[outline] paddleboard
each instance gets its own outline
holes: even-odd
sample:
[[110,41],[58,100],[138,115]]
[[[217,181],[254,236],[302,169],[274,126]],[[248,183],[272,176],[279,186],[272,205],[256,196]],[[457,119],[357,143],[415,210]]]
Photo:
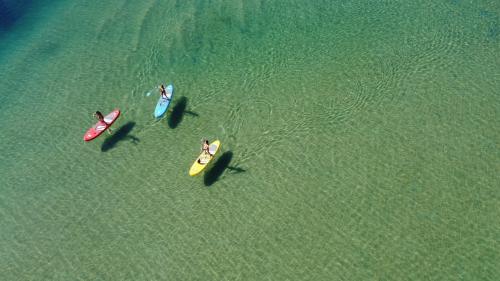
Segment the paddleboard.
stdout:
[[212,160],[219,149],[221,144],[219,140],[216,140],[210,144],[209,147],[209,151],[211,155],[207,154],[205,151],[201,153],[199,157],[196,160],[191,167],[189,171],[189,176],[194,176],[198,174],[204,170],[208,165],[208,163]]
[[84,136],[84,141],[90,141],[96,138],[100,135],[112,125],[120,115],[120,113],[121,113],[119,109],[115,109],[110,113],[105,116],[104,117],[104,121],[98,121],[94,126],[87,130],[87,131]]
[[173,86],[174,85],[170,84],[165,88],[167,94],[167,98],[161,96],[158,101],[154,112],[154,117],[157,118],[161,117],[167,110],[170,104],[173,97]]

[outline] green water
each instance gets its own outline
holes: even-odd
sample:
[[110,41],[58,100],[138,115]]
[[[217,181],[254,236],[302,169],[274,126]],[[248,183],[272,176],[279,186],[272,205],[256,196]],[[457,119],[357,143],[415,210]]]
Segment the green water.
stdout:
[[[58,1],[27,1],[26,7],[16,8],[19,15],[0,28],[0,274],[2,280],[500,280],[500,254],[500,6],[498,1],[425,0],[417,1],[201,1]],[[116,107],[123,110],[111,136],[104,135],[89,144],[82,141],[84,131],[96,121],[90,116],[95,109],[107,113]],[[189,178],[188,169],[199,153],[200,138],[221,139],[223,151],[203,175]],[[175,94],[172,110],[166,118],[156,123],[151,116],[159,94],[153,88],[161,82],[174,82]]]

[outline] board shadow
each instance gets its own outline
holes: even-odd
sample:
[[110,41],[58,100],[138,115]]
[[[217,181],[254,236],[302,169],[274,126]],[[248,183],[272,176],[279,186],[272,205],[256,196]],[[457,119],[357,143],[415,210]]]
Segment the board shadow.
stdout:
[[228,165],[231,163],[233,156],[233,151],[227,151],[222,154],[208,171],[204,175],[204,182],[205,186],[210,186],[219,180],[220,176],[223,174],[226,169],[231,171],[235,173],[239,173],[247,171],[245,169]]
[[135,144],[140,141],[139,138],[129,134],[132,130],[134,127],[136,123],[134,122],[129,122],[124,125],[120,127],[117,131],[113,132],[110,136],[106,138],[101,147],[101,152],[105,152],[113,148],[121,141],[126,139],[130,140]]
[[180,123],[182,121],[185,114],[189,114],[189,115],[197,117],[200,116],[196,113],[188,110],[186,110],[188,100],[187,97],[182,96],[177,102],[174,107],[173,107],[169,118],[168,119],[168,124],[170,128],[175,129]]

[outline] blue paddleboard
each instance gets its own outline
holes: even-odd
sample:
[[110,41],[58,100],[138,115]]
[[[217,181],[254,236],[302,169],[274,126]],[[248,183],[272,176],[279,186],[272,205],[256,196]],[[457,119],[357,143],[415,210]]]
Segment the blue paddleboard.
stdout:
[[162,96],[161,96],[158,101],[154,112],[154,117],[157,118],[161,117],[167,110],[170,104],[173,97],[173,86],[174,85],[170,84],[165,88],[167,93],[167,99]]

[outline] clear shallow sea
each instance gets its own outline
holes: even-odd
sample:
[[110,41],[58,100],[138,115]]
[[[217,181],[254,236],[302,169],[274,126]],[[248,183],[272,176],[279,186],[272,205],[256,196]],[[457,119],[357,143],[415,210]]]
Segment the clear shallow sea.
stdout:
[[[0,277],[7,280],[500,280],[500,56],[500,4],[496,1],[296,1],[13,1],[0,1]],[[199,142],[202,137],[222,140],[222,152],[204,175],[189,178],[188,169],[199,153]],[[122,115],[113,126],[115,133],[84,144],[83,132],[95,122],[90,115],[96,110],[107,112],[120,107]],[[174,110],[158,123],[151,117],[158,97],[153,88],[161,82],[175,83]]]

